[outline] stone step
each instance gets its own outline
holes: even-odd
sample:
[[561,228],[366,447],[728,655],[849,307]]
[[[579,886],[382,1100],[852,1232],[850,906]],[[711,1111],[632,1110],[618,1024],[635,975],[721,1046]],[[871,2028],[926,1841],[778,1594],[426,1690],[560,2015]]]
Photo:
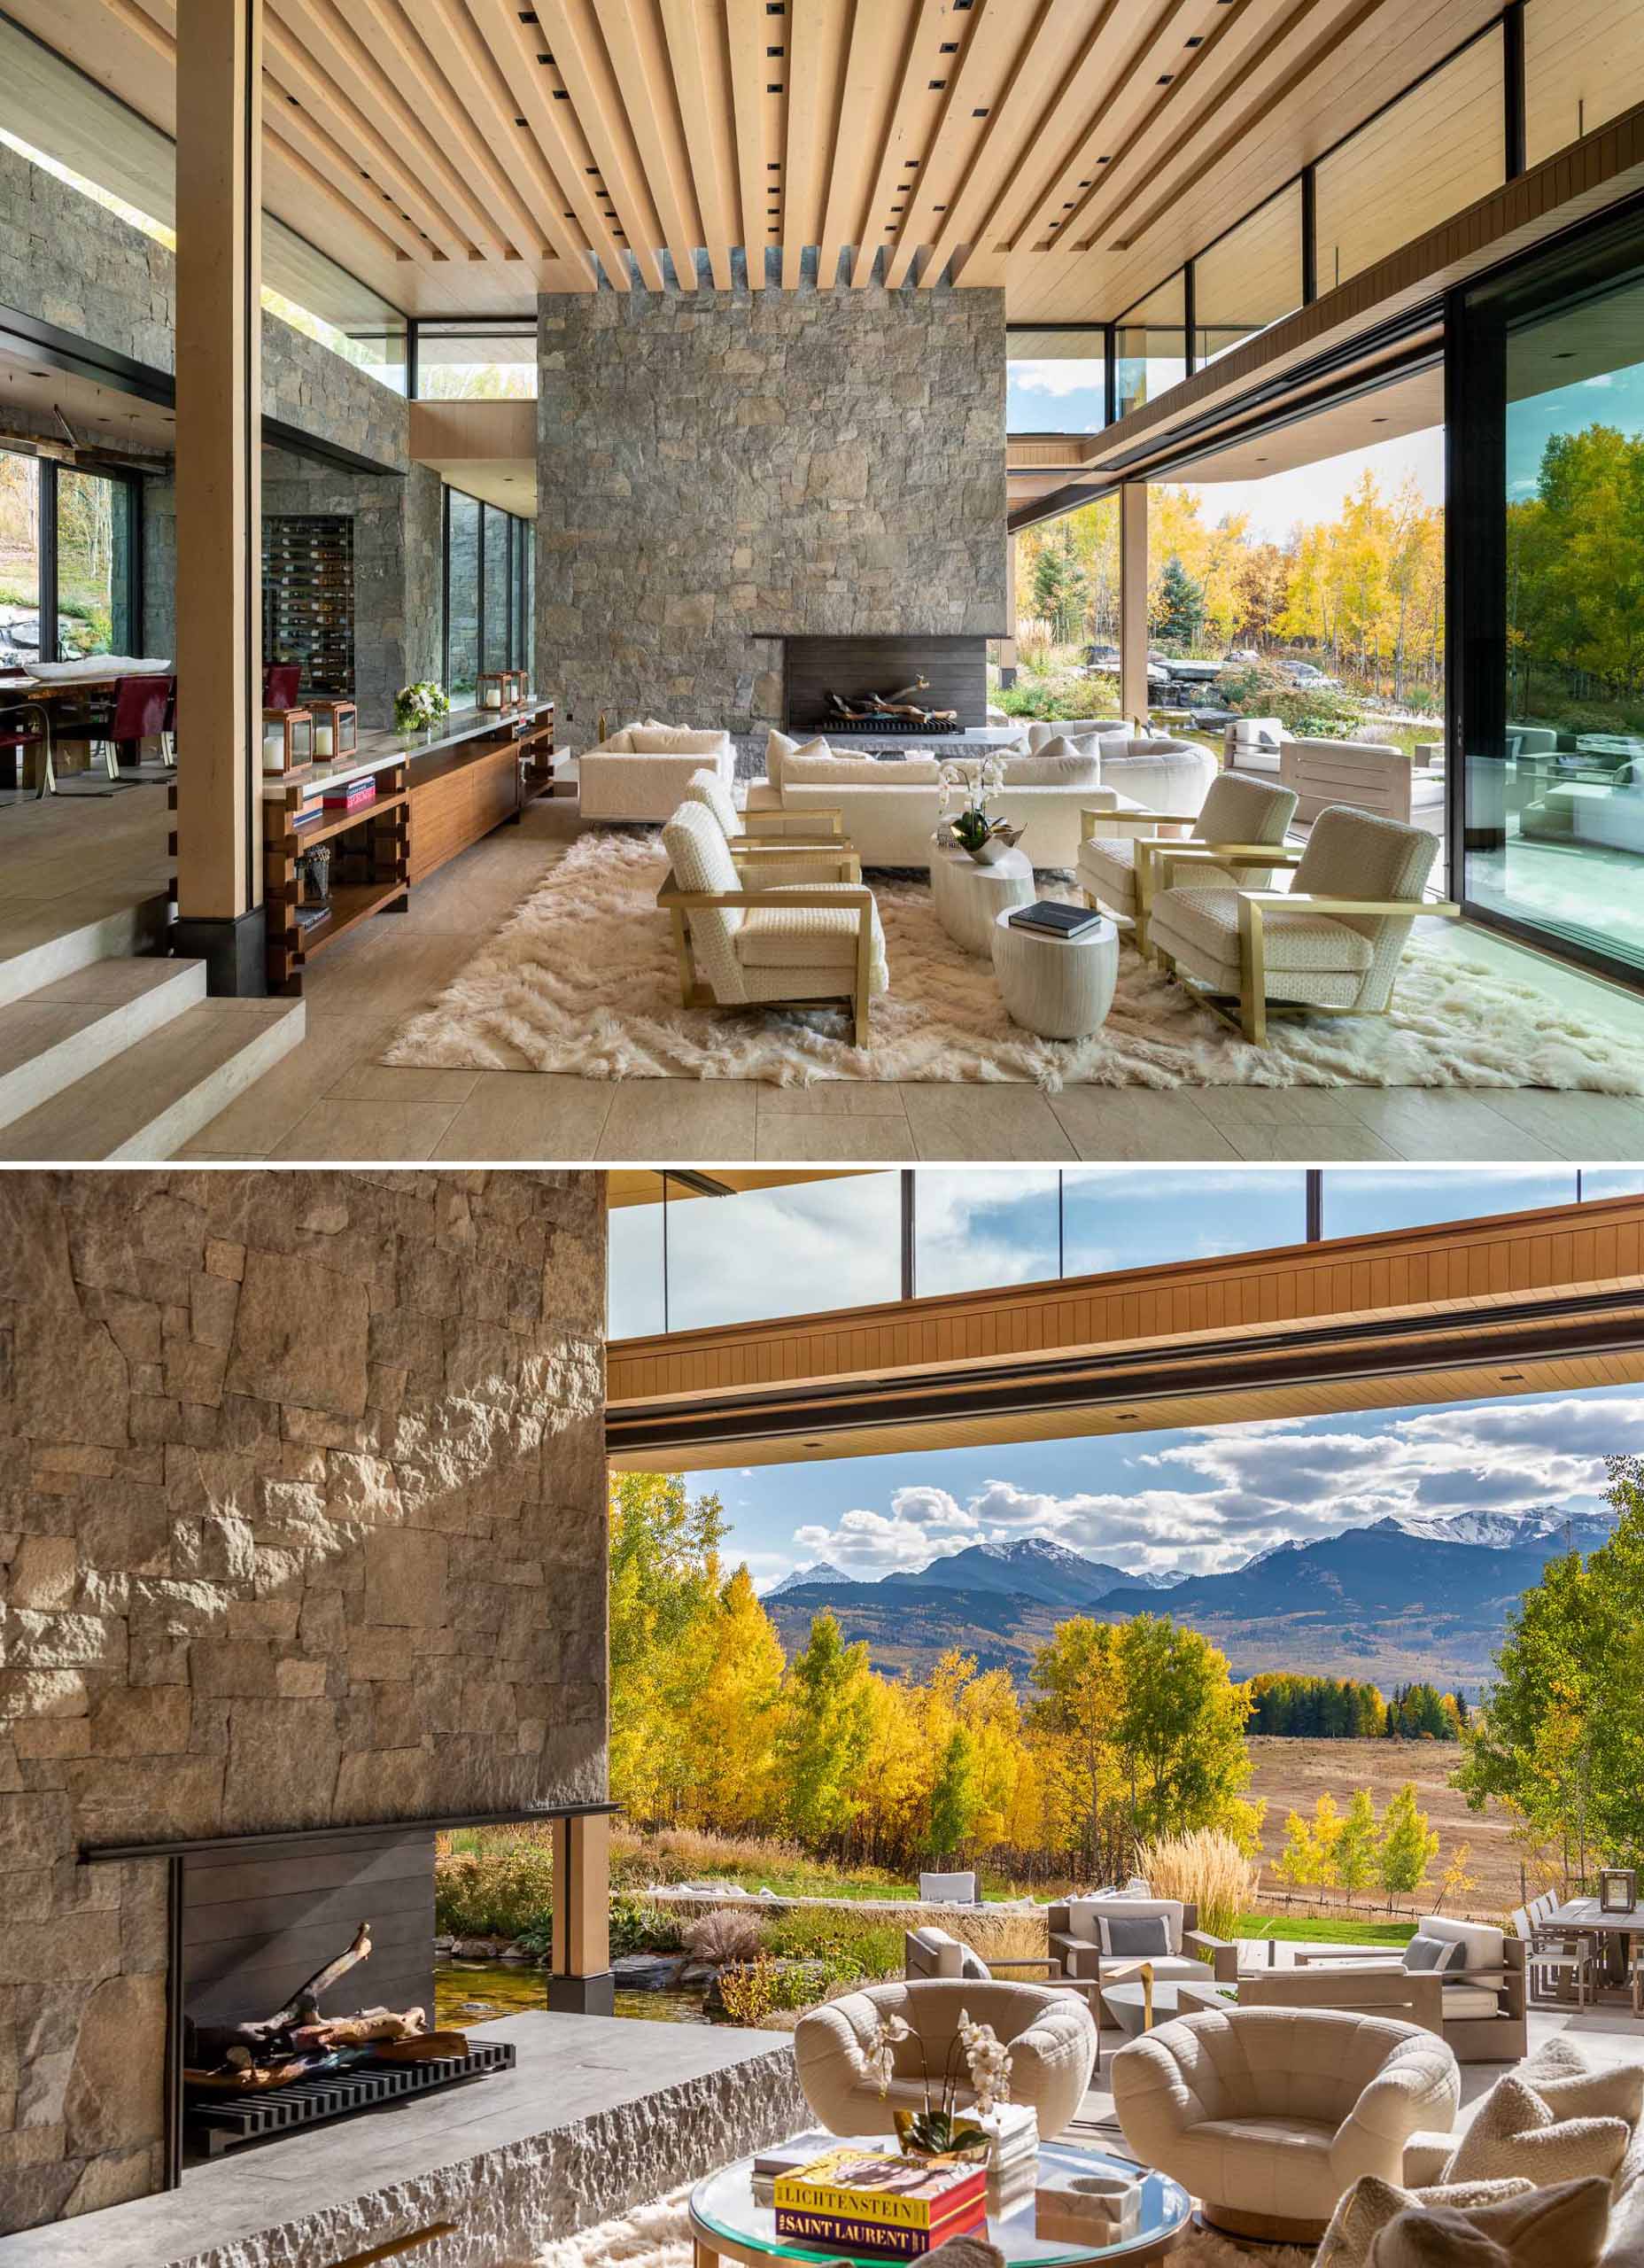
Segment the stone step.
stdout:
[[0,1130],[0,1156],[12,1161],[159,1161],[167,1159],[299,1043],[305,1030],[305,1009],[301,1000],[209,998],[194,1005]]
[[0,1006],[0,1129],[31,1112],[207,997],[204,962],[155,958],[99,960]]
[[34,914],[14,908],[9,912],[0,945],[0,1005],[17,1001],[58,979],[108,958],[139,955],[160,950],[173,913],[167,893],[129,884],[90,885],[76,903],[76,918],[65,928],[61,913],[49,905]]

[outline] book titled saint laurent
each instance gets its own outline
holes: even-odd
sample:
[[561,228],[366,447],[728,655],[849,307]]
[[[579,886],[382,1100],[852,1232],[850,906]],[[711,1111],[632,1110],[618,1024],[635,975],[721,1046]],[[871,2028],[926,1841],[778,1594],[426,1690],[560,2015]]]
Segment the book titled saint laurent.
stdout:
[[773,2187],[777,2233],[854,2253],[889,2257],[915,2257],[986,2221],[986,2166],[951,2159],[912,2160],[889,2154],[841,2148],[802,2169],[779,2176]]

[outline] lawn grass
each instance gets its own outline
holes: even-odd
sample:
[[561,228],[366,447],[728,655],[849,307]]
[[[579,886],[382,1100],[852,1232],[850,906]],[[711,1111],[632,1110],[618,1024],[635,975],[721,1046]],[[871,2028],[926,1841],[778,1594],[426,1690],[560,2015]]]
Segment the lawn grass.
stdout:
[[1363,1916],[1321,1917],[1248,1912],[1239,1915],[1235,1933],[1239,1938],[1268,1938],[1295,1942],[1346,1943],[1401,1947],[1415,1931],[1416,1923],[1404,1920]]

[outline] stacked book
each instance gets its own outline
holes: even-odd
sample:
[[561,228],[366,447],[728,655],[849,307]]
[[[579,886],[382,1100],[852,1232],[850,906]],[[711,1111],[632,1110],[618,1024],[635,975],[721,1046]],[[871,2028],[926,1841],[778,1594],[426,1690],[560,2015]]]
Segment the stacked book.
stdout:
[[1012,912],[1008,917],[1009,926],[1065,940],[1074,939],[1101,928],[1105,917],[1097,911],[1051,899],[1042,899]]
[[374,802],[376,795],[376,785],[374,776],[367,775],[324,790],[323,809],[331,813],[349,813]]
[[325,801],[320,794],[314,793],[289,817],[291,829],[297,832],[322,819],[326,815]]
[[949,2158],[911,2158],[849,2145],[837,2147],[802,2169],[777,2176],[774,2186],[776,2233],[826,2249],[835,2249],[860,2257],[906,2258],[922,2256],[949,2240],[983,2226],[988,2214],[988,2169],[985,2161]]
[[1004,2104],[984,2115],[977,2116],[976,2124],[991,2138],[988,2168],[995,2209],[1007,2211],[1020,2198],[1033,2191],[1037,2179],[1038,2145],[1036,2114],[1033,2107],[1022,2104]]

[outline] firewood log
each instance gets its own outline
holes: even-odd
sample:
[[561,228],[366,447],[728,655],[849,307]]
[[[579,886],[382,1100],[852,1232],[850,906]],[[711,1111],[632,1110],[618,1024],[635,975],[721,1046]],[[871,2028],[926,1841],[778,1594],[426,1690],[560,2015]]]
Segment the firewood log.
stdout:
[[427,2012],[420,2007],[400,2012],[380,2008],[322,2023],[320,2029],[323,2043],[328,2047],[355,2046],[380,2040],[398,2040],[416,2037],[427,2030]]
[[282,2008],[268,2018],[226,2025],[185,2024],[185,2053],[190,2066],[207,2067],[230,2060],[235,2050],[244,2050],[253,2060],[289,2050],[292,2033],[303,2025],[321,2022],[317,1999],[353,1967],[370,1955],[369,1922],[361,1922],[350,1946],[307,1979]]

